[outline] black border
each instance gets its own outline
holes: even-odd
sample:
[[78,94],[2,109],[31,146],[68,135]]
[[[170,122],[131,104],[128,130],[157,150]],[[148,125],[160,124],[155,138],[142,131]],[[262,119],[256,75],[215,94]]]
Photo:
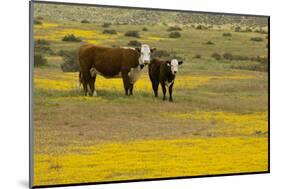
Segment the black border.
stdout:
[[[76,186],[95,185],[102,184],[125,183],[137,182],[148,181],[155,181],[168,180],[181,179],[214,177],[231,176],[247,175],[258,174],[263,174],[270,173],[270,16],[266,15],[243,14],[235,13],[212,12],[202,11],[181,10],[171,9],[151,8],[127,6],[109,5],[94,4],[78,3],[60,2],[50,1],[30,0],[29,3],[29,65],[29,115],[29,176],[29,188],[42,188],[61,187]],[[33,3],[48,4],[52,4],[82,6],[90,6],[106,8],[136,9],[141,10],[165,11],[170,12],[185,12],[194,13],[209,14],[222,15],[237,16],[260,17],[268,17],[268,162],[267,160],[268,166],[267,171],[251,172],[232,173],[222,174],[201,175],[191,176],[167,177],[156,178],[140,179],[122,180],[114,181],[92,182],[78,183],[62,184],[46,185],[42,185],[34,186],[33,183],[33,149],[32,117],[33,100],[32,96],[33,90],[33,58],[31,57],[33,54],[33,35],[33,17]]]

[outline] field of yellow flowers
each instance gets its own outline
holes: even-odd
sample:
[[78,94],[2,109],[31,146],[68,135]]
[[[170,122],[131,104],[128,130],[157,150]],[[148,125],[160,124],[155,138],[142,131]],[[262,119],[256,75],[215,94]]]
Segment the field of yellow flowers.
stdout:
[[[56,70],[45,70],[35,69],[34,90],[40,92],[35,99],[35,144],[34,166],[35,185],[46,185],[54,183],[64,184],[86,182],[124,180],[148,178],[155,178],[248,172],[267,171],[267,150],[268,114],[266,110],[260,110],[256,112],[235,112],[220,110],[210,110],[198,108],[187,108],[188,103],[183,103],[184,99],[180,99],[174,103],[163,102],[159,99],[155,100],[152,94],[151,87],[145,72],[136,84],[135,96],[127,98],[123,96],[122,79],[106,79],[102,77],[98,77],[96,85],[98,92],[98,97],[83,97],[78,81],[78,73],[66,73]],[[260,76],[253,74],[240,74],[227,75],[180,75],[175,84],[175,89],[179,95],[209,85],[213,82],[222,81],[229,81],[260,80]],[[116,95],[117,100],[111,100]],[[114,127],[129,127],[127,128],[112,128]],[[112,98],[105,98],[106,94]],[[176,133],[170,129],[177,129]],[[137,134],[144,136],[139,136],[134,132],[141,132]],[[140,126],[139,121],[144,122]],[[126,137],[126,133],[131,136]],[[117,115],[107,116],[111,114]]]

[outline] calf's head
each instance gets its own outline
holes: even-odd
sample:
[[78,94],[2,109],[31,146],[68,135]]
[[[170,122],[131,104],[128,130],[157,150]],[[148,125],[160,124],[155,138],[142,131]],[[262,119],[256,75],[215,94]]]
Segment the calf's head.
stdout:
[[184,62],[182,61],[178,61],[177,59],[173,59],[170,61],[166,61],[167,65],[170,69],[171,72],[174,76],[176,74],[178,70],[178,66],[182,64]]
[[151,53],[157,49],[155,48],[150,49],[149,45],[145,44],[143,44],[142,43],[141,48],[136,48],[136,50],[140,53],[139,62],[140,65],[143,66],[150,63],[151,57]]

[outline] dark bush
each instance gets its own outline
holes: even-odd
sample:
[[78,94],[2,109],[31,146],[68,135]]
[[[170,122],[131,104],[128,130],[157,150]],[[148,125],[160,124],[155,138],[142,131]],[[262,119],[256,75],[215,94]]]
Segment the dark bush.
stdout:
[[140,42],[136,40],[131,40],[133,41],[129,41],[128,45],[131,46],[141,46],[141,42]]
[[169,57],[171,53],[165,50],[158,50],[158,49],[152,54],[153,58],[165,57]]
[[49,42],[47,40],[43,39],[37,39],[36,41],[35,39],[34,46],[35,53],[46,54],[48,54],[53,55],[54,53],[52,49],[48,46],[49,44]]
[[227,33],[223,33],[222,36],[227,37],[233,36],[232,35],[232,34],[228,32]]
[[42,25],[44,23],[42,21],[35,19],[34,21],[34,25]]
[[35,42],[35,46],[38,45],[49,45],[50,44],[47,40],[43,39],[37,39]]
[[145,27],[141,30],[143,31],[147,31],[149,30]]
[[197,25],[196,28],[196,29],[201,30],[205,30],[209,28],[205,26],[200,24],[201,25]]
[[213,58],[217,60],[221,60],[221,55],[217,53],[214,53],[210,56]]
[[106,28],[111,26],[111,23],[103,23],[102,27],[105,27]]
[[42,54],[38,53],[35,53],[34,58],[34,67],[39,67],[43,66],[47,64],[47,61]]
[[72,34],[71,34],[64,36],[65,37],[61,40],[63,41],[72,42],[81,42],[82,40],[74,35]]
[[228,60],[232,60],[233,59],[233,55],[230,53],[224,53],[223,55],[224,59]]
[[234,31],[237,32],[241,32],[241,28],[242,27],[238,26],[236,27],[235,27]]
[[117,34],[116,30],[112,30],[114,29],[110,30],[106,29],[103,31],[103,34]]
[[77,52],[75,51],[63,51],[63,58],[64,62],[61,64],[61,68],[63,72],[75,72],[79,71],[79,65],[77,59],[78,61]]
[[37,20],[41,20],[45,19],[41,16],[36,17]]
[[208,41],[204,44],[209,45],[214,45],[214,44],[212,41]]
[[87,20],[85,19],[80,22],[82,23],[87,23],[85,24],[91,23]]
[[201,57],[201,55],[199,54],[197,54],[192,58],[196,59],[200,59]]
[[252,41],[259,42],[263,41],[263,38],[261,37],[252,37],[250,40]]
[[129,37],[133,37],[140,38],[140,36],[138,32],[139,31],[127,31],[125,34],[125,36]]
[[180,38],[181,36],[180,32],[176,31],[172,32],[169,34],[170,39],[171,38]]
[[173,26],[169,27],[167,31],[181,31],[182,29],[178,26]]
[[248,27],[245,29],[245,32],[252,32],[252,29]]

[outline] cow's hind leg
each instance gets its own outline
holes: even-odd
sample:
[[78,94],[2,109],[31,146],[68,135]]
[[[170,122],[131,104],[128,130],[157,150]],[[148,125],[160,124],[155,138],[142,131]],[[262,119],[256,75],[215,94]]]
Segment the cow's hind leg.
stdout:
[[92,76],[89,83],[90,83],[90,87],[91,93],[92,96],[96,96],[97,95],[95,87],[96,75],[97,74],[93,75]]
[[163,95],[163,100],[166,100],[166,90],[165,83],[163,82],[161,82],[161,84]]

